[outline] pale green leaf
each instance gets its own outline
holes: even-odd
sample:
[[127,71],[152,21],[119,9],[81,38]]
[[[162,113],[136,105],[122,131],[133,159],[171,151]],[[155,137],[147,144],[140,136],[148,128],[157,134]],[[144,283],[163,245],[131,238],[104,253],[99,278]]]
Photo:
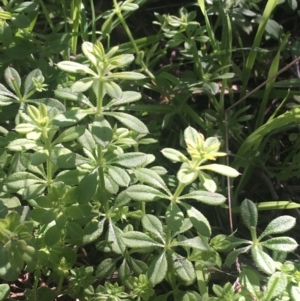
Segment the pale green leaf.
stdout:
[[218,193],[215,193],[203,191],[199,190],[200,191],[193,191],[187,194],[181,196],[177,199],[190,199],[199,201],[209,205],[218,205],[223,204],[226,200],[226,198],[222,195]]
[[132,248],[136,248],[140,249],[147,248],[158,247],[162,248],[165,246],[164,245],[157,242],[150,237],[146,234],[141,232],[135,231],[128,231],[130,232],[123,233],[122,238],[123,241],[126,246]]
[[260,246],[253,246],[251,249],[251,254],[254,261],[261,270],[265,273],[269,275],[272,275],[275,271],[275,263],[273,259],[266,253],[264,252]]
[[96,77],[97,75],[95,72],[88,67],[82,64],[76,62],[68,61],[62,61],[58,63],[57,62],[57,67],[62,70],[67,72],[74,73],[85,73],[90,74]]
[[198,168],[201,170],[209,170],[226,176],[231,177],[236,177],[240,175],[240,174],[238,171],[231,167],[225,165],[217,164],[211,164],[207,165],[201,166]]
[[161,151],[164,156],[173,162],[187,162],[188,160],[188,158],[180,152],[174,149],[170,148],[165,148]]
[[159,190],[149,186],[143,185],[133,185],[126,189],[126,194],[131,198],[136,201],[147,202],[157,201],[163,199],[168,199],[168,196],[161,192]]
[[258,214],[257,209],[255,205],[251,200],[245,199],[242,203],[240,208],[241,212],[242,219],[248,229],[256,228],[258,219]]
[[159,283],[164,279],[167,272],[168,266],[165,252],[162,252],[159,256],[155,256],[155,257],[152,261],[149,267],[147,274],[149,280],[152,284],[154,286]]
[[147,214],[143,216],[141,221],[144,229],[149,232],[155,235],[164,243],[165,241],[164,237],[162,236],[163,232],[163,227],[161,222],[156,216],[148,214]]

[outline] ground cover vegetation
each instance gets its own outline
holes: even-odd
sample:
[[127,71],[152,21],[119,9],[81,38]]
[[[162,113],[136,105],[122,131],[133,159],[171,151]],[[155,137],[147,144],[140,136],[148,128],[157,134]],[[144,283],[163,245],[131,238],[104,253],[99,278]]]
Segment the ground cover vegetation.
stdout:
[[299,228],[295,220],[299,216],[300,138],[299,131],[300,109],[300,8],[297,0],[205,0],[189,1],[151,0],[102,1],[84,0],[36,0],[30,1],[1,0],[0,12],[0,300],[52,301],[57,300],[101,301],[142,300],[167,301],[243,301],[300,300]]

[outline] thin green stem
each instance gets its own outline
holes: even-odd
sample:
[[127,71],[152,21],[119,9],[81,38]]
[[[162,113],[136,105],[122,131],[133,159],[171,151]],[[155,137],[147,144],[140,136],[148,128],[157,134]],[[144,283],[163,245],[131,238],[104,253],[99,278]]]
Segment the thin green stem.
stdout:
[[41,6],[46,19],[52,31],[55,31],[55,27],[50,17],[49,18],[49,13],[43,1],[44,0],[41,0],[39,1]]
[[97,103],[97,109],[96,114],[98,115],[102,115],[103,96],[103,86],[102,75],[100,75],[98,84],[98,88]]
[[72,35],[73,33],[71,40],[71,49],[73,54],[76,54],[77,50],[78,32],[80,21],[80,10],[82,3],[82,1],[80,0],[74,0],[72,1],[71,10],[71,18],[73,22],[72,27]]
[[96,26],[95,28],[96,23],[95,10],[94,5],[94,1],[92,0],[90,0],[91,14],[92,18],[91,22],[92,26],[92,43],[94,44],[96,41]]
[[183,190],[186,186],[186,184],[182,183],[180,183],[177,187],[177,188],[174,194],[173,193],[172,201],[176,201],[177,199],[180,195]]
[[99,145],[97,146],[98,156],[98,164],[99,168],[98,171],[100,186],[101,193],[101,197],[100,201],[103,207],[106,214],[109,212],[109,208],[107,192],[106,192],[104,175],[103,162],[103,150],[101,146]]

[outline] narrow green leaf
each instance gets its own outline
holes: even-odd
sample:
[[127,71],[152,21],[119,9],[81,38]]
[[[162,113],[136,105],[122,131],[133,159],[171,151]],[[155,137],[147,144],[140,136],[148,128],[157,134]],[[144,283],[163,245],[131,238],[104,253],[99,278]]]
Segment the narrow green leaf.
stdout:
[[122,97],[122,90],[120,86],[114,82],[105,82],[104,85],[105,90],[108,95],[112,98],[119,99]]
[[193,248],[197,250],[206,251],[211,251],[211,249],[207,242],[206,242],[199,237],[194,237],[194,238],[182,240],[183,241],[179,241],[175,244],[184,247],[189,247]]
[[253,246],[251,249],[251,254],[254,261],[261,270],[265,273],[269,275],[272,275],[275,271],[275,265],[274,261],[268,254],[264,252],[260,246]]
[[18,89],[18,92],[20,92],[21,84],[21,79],[18,73],[14,68],[10,67],[9,67],[5,69],[4,73],[4,77],[7,84],[10,88],[12,90],[16,92],[17,94],[17,92],[13,83],[14,82]]
[[109,61],[109,64],[113,65],[119,68],[120,67],[130,64],[134,59],[134,56],[131,54],[123,54],[112,57]]
[[180,152],[174,149],[170,148],[166,148],[161,151],[164,156],[173,162],[187,162],[188,160],[188,158]]
[[107,76],[107,78],[108,80],[115,79],[134,80],[140,80],[145,78],[145,76],[143,74],[135,72],[116,72],[112,74]]
[[200,166],[199,169],[202,170],[209,170],[220,174],[223,175],[230,177],[236,177],[240,175],[240,174],[238,171],[231,167],[225,165],[217,164],[210,164],[208,165]]
[[292,252],[297,249],[298,245],[298,244],[293,238],[287,237],[275,237],[259,243],[263,246],[274,251],[291,252]]
[[72,126],[70,125],[76,124],[87,116],[88,114],[85,110],[77,109],[73,109],[65,112],[56,116],[53,120],[53,124],[61,127]]
[[68,61],[62,61],[58,63],[57,62],[57,67],[62,70],[67,72],[74,73],[85,73],[90,74],[96,77],[97,75],[95,72],[88,67],[82,64],[76,62]]
[[137,152],[131,152],[133,153],[128,153],[122,154],[115,158],[110,161],[109,160],[109,164],[117,164],[127,168],[134,168],[140,166],[146,162],[148,158],[148,157],[146,154]]
[[295,226],[296,222],[296,218],[289,216],[284,215],[277,218],[276,218],[269,223],[262,234],[259,236],[259,240],[260,240],[264,237],[272,234],[276,234],[285,232],[291,229]]
[[94,150],[96,146],[95,142],[91,133],[86,129],[83,135],[78,138],[78,142],[81,144],[83,148],[88,150],[90,152],[88,153],[93,153]]
[[17,191],[21,189],[37,183],[41,183],[45,182],[45,181],[36,176],[31,173],[27,172],[17,172],[10,175],[6,178],[4,184],[8,187],[10,191]]
[[21,139],[16,139],[11,142],[7,145],[7,148],[12,151],[17,151],[17,152],[21,151],[25,151],[31,149],[33,149],[37,147],[37,145],[36,141],[32,140],[30,140],[23,138],[19,138]]
[[129,185],[130,181],[130,177],[127,172],[123,169],[115,166],[110,166],[107,168],[107,172],[113,180],[116,183],[120,186],[122,187],[126,187]]
[[147,274],[149,280],[152,284],[154,286],[162,281],[165,277],[167,272],[168,266],[165,252],[162,252],[160,255],[155,257],[152,261],[149,267]]
[[165,243],[165,240],[162,234],[163,234],[163,227],[161,222],[156,216],[148,214],[144,215],[141,221],[144,229],[149,232],[157,236],[162,242],[163,243]]
[[96,270],[96,277],[100,279],[105,279],[111,275],[113,274],[113,273],[116,269],[116,264],[118,260],[117,258],[107,258],[103,260],[102,260],[100,264],[98,266]]
[[135,171],[135,174],[138,180],[143,183],[148,184],[153,187],[161,189],[168,193],[170,191],[169,190],[163,179],[154,171],[150,169],[142,168],[140,168]]
[[99,222],[96,220],[92,220],[86,224],[86,225],[83,232],[84,233],[83,238],[83,243],[86,244],[90,243],[94,241],[99,238],[103,231],[105,219],[103,219]]
[[211,230],[210,225],[208,221],[204,215],[199,211],[195,208],[189,205],[184,203],[180,203],[187,211],[188,216],[193,225],[198,232],[202,235],[208,237],[211,235]]
[[264,299],[266,300],[270,300],[274,298],[285,291],[288,284],[288,282],[287,278],[285,274],[280,272],[275,272],[269,279],[267,285],[266,291],[264,293]]
[[133,185],[126,189],[126,194],[131,198],[136,201],[149,202],[153,201],[157,201],[161,199],[168,199],[168,196],[156,189],[149,186],[136,184],[138,185]]
[[91,129],[91,133],[96,143],[100,145],[104,148],[108,148],[107,147],[110,143],[112,139],[113,134],[112,129],[109,123],[104,117],[100,116],[96,118],[96,119],[92,124]]
[[71,141],[73,141],[78,138],[83,134],[85,130],[84,127],[80,126],[76,126],[69,128],[60,134],[58,138],[53,141],[52,144],[53,146],[57,144],[66,142]]
[[107,240],[112,251],[117,254],[124,254],[126,247],[122,239],[123,235],[123,231],[116,226],[114,225],[112,221],[110,221],[109,226]]
[[127,127],[139,133],[144,134],[148,134],[149,131],[148,130],[147,126],[139,119],[129,114],[120,112],[104,112],[104,115],[111,116],[113,117],[123,124]]
[[80,182],[78,186],[78,198],[77,198],[79,203],[82,204],[86,203],[92,199],[96,192],[97,187],[98,169],[94,169],[92,172],[84,176],[82,180]]
[[244,247],[242,248],[236,249],[230,252],[227,256],[225,260],[225,264],[229,267],[234,263],[236,259],[240,254],[248,252],[251,246],[246,246],[248,247]]
[[43,77],[42,73],[40,69],[36,69],[32,71],[26,76],[26,78],[24,84],[24,95],[26,95],[35,88],[35,86],[33,82],[33,78]]
[[196,274],[192,263],[186,258],[178,256],[178,257],[174,259],[174,263],[173,263],[175,271],[178,277],[185,282],[186,285],[191,284],[193,283],[196,278]]
[[258,296],[257,295],[260,291],[260,276],[258,272],[254,270],[253,270],[249,267],[246,266],[242,268],[242,272],[239,274],[240,282],[241,285],[254,296]]
[[[86,91],[92,87],[92,85],[96,83],[96,80],[93,78],[87,77],[89,78],[85,78],[77,80],[71,87],[71,91],[77,93],[82,93]],[[91,107],[93,107],[92,105]]]
[[201,190],[197,191],[193,191],[187,194],[181,196],[177,199],[190,199],[199,201],[209,205],[218,205],[223,204],[226,200],[226,198],[222,195],[218,193],[214,193],[205,191],[199,191]]
[[254,203],[251,201],[247,199],[245,199],[242,203],[240,208],[241,210],[241,214],[243,222],[244,222],[248,229],[256,228],[257,224],[258,216],[257,209]]
[[144,233],[136,231],[131,231],[127,232],[122,235],[122,239],[124,243],[127,247],[133,248],[137,248],[141,249],[146,248],[158,247],[162,248],[165,246],[164,245],[157,242],[150,237]]
[[119,98],[114,99],[107,104],[107,107],[113,106],[117,106],[134,102],[139,101],[137,100],[141,99],[141,93],[140,93],[133,91],[125,91],[121,94],[123,95]]

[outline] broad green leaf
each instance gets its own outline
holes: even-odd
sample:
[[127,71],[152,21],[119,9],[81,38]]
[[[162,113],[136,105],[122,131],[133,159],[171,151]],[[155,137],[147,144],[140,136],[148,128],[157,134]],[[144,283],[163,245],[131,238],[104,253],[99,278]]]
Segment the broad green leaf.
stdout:
[[67,233],[69,237],[71,243],[78,246],[82,245],[82,244],[84,233],[82,229],[77,223],[73,222],[68,222],[66,227]]
[[13,81],[17,87],[17,88],[20,92],[21,83],[21,79],[18,73],[14,68],[10,67],[9,67],[5,69],[4,73],[4,77],[7,84],[10,88],[12,90],[16,92],[17,94],[17,92],[14,86]]
[[58,138],[53,141],[52,144],[53,146],[57,144],[66,142],[71,141],[73,141],[78,138],[83,134],[85,130],[84,127],[80,126],[76,126],[69,128],[60,134]]
[[186,209],[188,217],[197,231],[202,235],[206,237],[209,237],[211,234],[211,230],[210,225],[208,221],[204,215],[199,211],[195,208],[189,205],[184,203],[179,203]]
[[11,142],[7,145],[7,148],[12,151],[16,151],[18,152],[20,151],[24,151],[36,148],[37,146],[37,145],[36,141],[32,140],[30,140],[23,138],[19,138],[21,139],[16,139]]
[[35,166],[37,166],[41,164],[45,163],[49,155],[48,151],[46,150],[43,150],[36,152],[32,154],[31,159],[31,164]]
[[82,180],[80,182],[78,186],[78,198],[77,198],[79,203],[82,204],[89,202],[92,199],[96,192],[97,187],[98,169],[94,169],[92,172],[84,176]]
[[259,236],[259,240],[260,240],[264,237],[272,234],[276,234],[285,232],[291,229],[295,226],[296,222],[296,218],[289,216],[284,215],[277,218],[276,218],[269,223],[262,234]]
[[74,73],[85,73],[90,74],[96,77],[97,77],[97,74],[92,70],[88,67],[82,64],[76,62],[68,61],[62,61],[58,63],[57,62],[57,67],[62,70],[67,72]]
[[273,259],[266,253],[262,250],[262,249],[259,245],[257,246],[253,246],[251,249],[251,254],[254,261],[261,270],[265,273],[269,275],[273,274],[275,271],[275,263]]
[[134,273],[138,274],[136,275],[144,274],[148,269],[148,268],[147,264],[143,261],[132,258],[134,257],[129,257],[128,259],[128,263],[132,269]]
[[4,184],[8,187],[10,191],[17,191],[21,189],[37,183],[41,183],[45,182],[45,181],[36,176],[31,173],[27,172],[17,172],[10,175],[6,178]]
[[114,253],[119,254],[124,254],[126,247],[122,239],[123,235],[123,231],[116,226],[114,225],[112,221],[110,221],[109,226],[107,240],[110,247]]
[[129,114],[120,112],[104,112],[104,115],[113,117],[123,124],[127,127],[139,133],[144,134],[148,134],[149,131],[148,130],[147,126],[139,119]]
[[168,228],[174,231],[179,231],[183,223],[184,219],[184,215],[180,208],[179,207],[176,202],[171,202],[168,207],[166,211],[166,221]]
[[92,220],[86,224],[83,231],[84,235],[83,236],[83,244],[87,244],[92,242],[99,238],[103,231],[103,230],[105,219],[103,219],[99,222],[96,220]]
[[162,252],[159,256],[155,256],[151,263],[147,272],[147,275],[149,280],[152,284],[154,286],[162,281],[165,277],[167,272],[168,266],[165,252]]
[[149,202],[153,201],[157,201],[161,199],[168,199],[168,196],[156,189],[149,186],[136,184],[138,185],[133,185],[126,189],[126,194],[131,198],[136,201]]
[[63,113],[56,116],[53,121],[53,124],[61,127],[72,126],[70,125],[76,124],[87,116],[89,114],[84,110],[83,110],[76,108],[78,109],[69,110]]
[[144,229],[149,232],[157,236],[162,242],[163,243],[165,243],[165,240],[163,236],[163,227],[161,222],[156,216],[148,214],[147,214],[145,215],[144,215],[141,221]]
[[174,263],[173,263],[175,271],[178,277],[185,282],[186,285],[191,284],[193,283],[196,277],[196,274],[193,265],[187,258],[177,256],[179,257],[175,258]]
[[298,245],[296,241],[292,238],[288,237],[275,237],[259,243],[263,246],[274,251],[291,252],[292,252],[297,249]]
[[242,219],[248,229],[256,228],[258,219],[258,216],[257,209],[254,203],[251,201],[247,199],[245,199],[242,203],[240,208],[241,212]]
[[288,282],[287,278],[285,274],[280,272],[275,272],[269,279],[267,285],[265,293],[264,291],[264,296],[265,300],[270,300],[274,298],[285,291],[286,291],[287,286],[288,284]]
[[92,123],[91,128],[91,133],[96,143],[100,145],[105,149],[110,143],[112,139],[113,134],[112,129],[109,123],[106,119],[101,116],[100,116],[96,118],[96,120]]
[[61,230],[55,225],[51,227],[46,231],[44,238],[45,242],[47,246],[54,246],[60,240],[61,236]]
[[188,160],[188,158],[180,152],[174,149],[170,148],[165,148],[161,151],[164,156],[173,162],[187,162]]
[[181,196],[177,199],[187,199],[196,200],[204,203],[210,205],[218,205],[223,204],[226,200],[226,198],[222,195],[218,193],[215,193],[203,191],[199,190],[200,191],[193,191],[187,194]]
[[[184,301],[204,301],[198,293],[194,291],[187,291],[186,293],[185,291],[181,299],[179,300]],[[160,301],[162,301],[161,299]]]
[[113,273],[116,269],[116,264],[118,260],[117,258],[107,258],[103,260],[102,260],[98,267],[97,267],[95,276],[100,279],[105,279],[109,276],[113,274]]
[[109,64],[113,65],[118,68],[129,64],[134,60],[134,56],[131,54],[122,54],[113,57],[109,60]]
[[125,245],[130,248],[135,248],[142,249],[146,248],[159,247],[163,249],[164,245],[157,242],[150,237],[146,234],[141,232],[135,231],[131,231],[127,232],[122,235],[122,239]]
[[130,153],[120,154],[119,156],[113,159],[108,162],[110,164],[117,164],[127,168],[134,168],[140,166],[146,162],[148,158],[148,157],[146,154],[138,152],[132,152]]
[[94,150],[96,146],[95,142],[91,133],[86,129],[83,135],[78,138],[78,142],[81,144],[83,148],[88,150],[90,152],[88,153],[93,153]]
[[[87,77],[89,78],[85,78],[77,80],[71,87],[71,91],[75,93],[82,93],[86,91],[91,88],[93,84],[94,84],[96,80],[93,78]],[[91,107],[93,107],[92,105]]]
[[107,172],[116,184],[117,183],[119,186],[126,187],[128,186],[130,182],[130,178],[128,174],[124,169],[114,166],[110,166],[107,168]]
[[208,165],[200,166],[199,169],[202,170],[209,170],[220,174],[223,175],[230,177],[236,177],[240,175],[240,174],[238,171],[231,167],[225,165],[217,164],[210,164]]
[[92,103],[89,100],[84,94],[75,92],[73,91],[69,88],[65,88],[61,89],[58,89],[54,91],[55,96],[62,99],[67,100],[74,101],[85,104],[91,107],[93,107]]
[[135,174],[138,180],[143,183],[147,184],[153,187],[161,189],[168,193],[169,192],[170,193],[168,188],[167,186],[161,177],[154,171],[150,169],[144,168],[140,168],[135,171]]
[[46,183],[42,184],[33,184],[29,186],[27,186],[24,190],[22,195],[24,199],[28,200],[30,199],[34,199],[41,195],[44,191],[46,189],[47,185]]
[[228,254],[225,260],[225,264],[229,267],[236,261],[236,259],[240,254],[248,252],[251,247],[252,246],[246,246],[248,247],[239,248],[232,251]]
[[11,21],[14,25],[15,26],[18,28],[26,28],[30,26],[30,19],[26,16],[23,14],[16,14],[18,15],[13,15]]
[[105,77],[109,80],[114,79],[132,80],[140,80],[145,78],[145,76],[143,74],[135,72],[116,72],[112,74]]
[[67,185],[76,185],[79,183],[79,179],[81,175],[79,171],[77,170],[64,170],[58,174],[54,180],[56,182],[62,182]]
[[182,240],[183,241],[179,241],[175,244],[184,247],[188,247],[193,248],[197,250],[206,251],[211,251],[211,249],[207,242],[206,242],[199,237],[194,237],[194,238]]

